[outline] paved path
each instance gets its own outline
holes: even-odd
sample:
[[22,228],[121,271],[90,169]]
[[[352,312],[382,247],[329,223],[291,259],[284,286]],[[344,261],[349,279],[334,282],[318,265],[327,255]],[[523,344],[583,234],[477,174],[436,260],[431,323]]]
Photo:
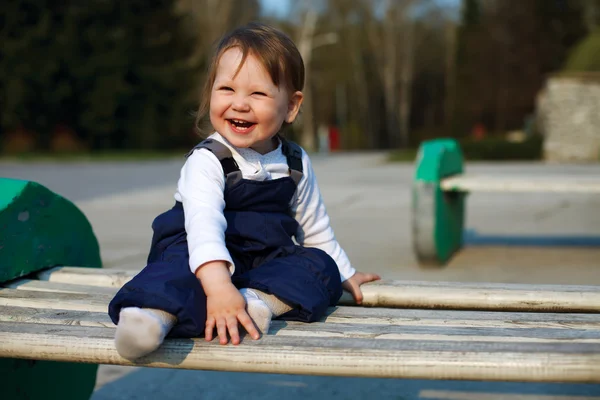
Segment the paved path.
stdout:
[[[600,284],[600,245],[585,247],[527,247],[488,245],[467,246],[444,268],[420,269],[413,255],[410,231],[410,190],[413,168],[411,164],[387,164],[383,155],[371,153],[313,157],[313,162],[337,237],[358,269],[377,272],[388,279],[582,284]],[[210,399],[247,398],[275,399],[284,396],[289,400],[295,400],[308,397],[334,399],[361,398],[377,392],[380,398],[435,398],[522,399],[508,394],[543,394],[551,397],[530,397],[551,400],[581,396],[600,396],[600,385],[545,385],[362,379],[142,369],[101,366],[94,399],[180,399],[182,393],[197,393],[199,397]],[[37,181],[73,200],[89,218],[100,242],[104,267],[136,269],[143,267],[151,235],[150,227],[153,217],[172,205],[174,188],[181,163],[180,159],[142,163],[110,163],[28,164],[0,163],[0,175]],[[508,238],[518,235],[535,236],[538,243],[543,244],[549,235],[578,236],[590,243],[600,244],[600,196],[553,194],[474,194],[469,195],[467,209],[467,228],[475,230],[479,243],[492,236]],[[568,175],[600,175],[600,165],[546,165],[535,163],[517,163],[497,164],[478,163],[468,165],[468,172],[489,174]],[[476,392],[473,398],[459,392]]]

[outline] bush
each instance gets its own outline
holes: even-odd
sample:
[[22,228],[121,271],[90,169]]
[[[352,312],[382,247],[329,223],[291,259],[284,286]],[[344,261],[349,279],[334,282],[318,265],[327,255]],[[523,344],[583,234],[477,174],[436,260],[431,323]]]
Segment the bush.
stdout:
[[542,158],[543,150],[543,137],[536,135],[528,138],[521,142],[512,142],[500,137],[491,137],[476,141],[472,139],[463,139],[460,143],[464,156],[466,160],[489,160],[498,161],[521,160],[538,160]]
[[565,64],[564,71],[567,72],[587,72],[600,71],[600,31],[597,31],[589,35],[576,45],[569,55]]

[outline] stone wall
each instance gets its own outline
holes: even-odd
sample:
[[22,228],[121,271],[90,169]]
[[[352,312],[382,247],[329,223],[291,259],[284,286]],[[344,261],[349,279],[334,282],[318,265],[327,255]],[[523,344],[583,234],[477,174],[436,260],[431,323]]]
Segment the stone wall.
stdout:
[[587,162],[600,161],[600,73],[587,73],[583,74],[565,74],[550,76],[547,81],[545,87],[540,93],[537,100],[536,123],[539,131],[545,136],[544,143],[544,159],[551,162]]

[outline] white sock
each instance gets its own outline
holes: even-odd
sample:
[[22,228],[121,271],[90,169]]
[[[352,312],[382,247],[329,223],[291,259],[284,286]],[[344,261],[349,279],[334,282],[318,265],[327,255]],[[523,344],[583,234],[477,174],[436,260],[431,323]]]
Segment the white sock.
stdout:
[[273,314],[274,317],[277,317],[293,309],[292,307],[285,303],[274,295],[265,293],[256,289],[249,289],[254,291],[257,296],[267,305]]
[[162,310],[145,308],[131,307],[126,307],[121,310],[119,316],[119,321],[115,335],[115,346],[119,354],[123,357],[130,360],[134,360],[152,352],[158,348],[162,343],[165,337],[176,322],[176,317]]
[[273,316],[272,312],[264,301],[262,301],[252,289],[242,288],[240,292],[246,300],[247,306],[246,308],[249,315],[253,321],[256,327],[262,335],[267,334],[269,329],[271,320]]
[[280,315],[292,309],[291,307],[284,303],[275,296],[270,294],[265,293],[256,289],[244,288],[239,290],[246,300],[247,301],[247,311],[257,327],[262,334],[267,334],[269,329],[272,318]]

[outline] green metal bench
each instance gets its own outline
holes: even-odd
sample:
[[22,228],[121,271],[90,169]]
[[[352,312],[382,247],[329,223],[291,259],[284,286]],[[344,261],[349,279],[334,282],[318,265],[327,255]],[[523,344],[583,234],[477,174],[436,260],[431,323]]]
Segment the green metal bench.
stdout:
[[348,295],[320,321],[309,324],[294,322],[274,321],[268,334],[258,341],[244,339],[240,345],[219,345],[217,341],[207,342],[203,339],[169,339],[156,351],[133,364],[119,356],[113,345],[114,327],[107,314],[107,306],[114,293],[136,272],[101,269],[98,244],[85,217],[73,204],[35,183],[0,179],[1,204],[0,217],[0,272],[0,367],[3,399],[88,399],[93,390],[98,364],[131,365],[151,367],[292,374],[370,377],[472,380],[600,383],[600,288],[592,286],[566,286],[393,281],[386,280],[364,285],[364,307],[355,307]]
[[575,178],[553,177],[495,176],[473,176],[464,173],[464,164],[462,152],[458,143],[452,139],[436,139],[422,142],[417,157],[412,192],[412,217],[413,247],[419,263],[424,266],[444,266],[463,245],[463,233],[465,222],[465,207],[467,195],[472,192],[533,192],[600,193],[600,177],[579,177]]

